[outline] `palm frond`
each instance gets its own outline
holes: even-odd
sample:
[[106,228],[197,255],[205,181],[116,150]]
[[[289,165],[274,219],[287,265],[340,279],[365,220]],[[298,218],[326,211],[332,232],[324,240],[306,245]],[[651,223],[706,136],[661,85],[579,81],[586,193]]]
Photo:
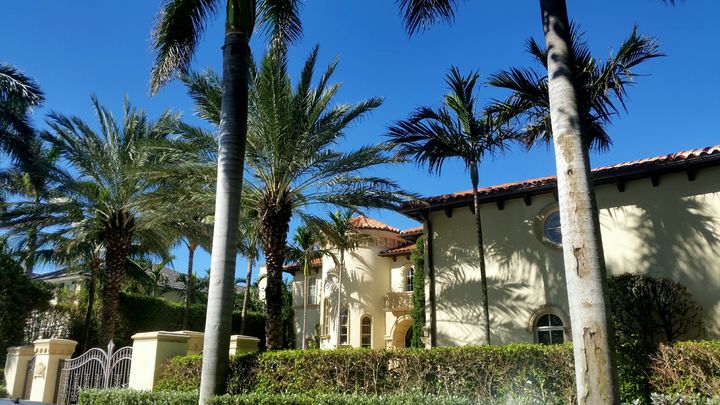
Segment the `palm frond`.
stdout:
[[301,3],[301,0],[264,0],[259,3],[259,24],[263,26],[266,33],[270,38],[271,43],[271,47],[283,51],[291,44],[298,41],[302,36],[303,29],[299,11]]
[[458,1],[456,0],[395,0],[400,9],[409,35],[412,35],[440,21],[453,22]]

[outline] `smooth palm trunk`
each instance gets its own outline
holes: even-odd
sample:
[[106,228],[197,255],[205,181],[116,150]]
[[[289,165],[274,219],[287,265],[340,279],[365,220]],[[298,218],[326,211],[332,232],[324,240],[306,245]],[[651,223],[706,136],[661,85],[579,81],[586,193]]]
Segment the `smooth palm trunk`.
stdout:
[[193,242],[188,242],[187,246],[188,250],[188,263],[187,270],[186,291],[185,302],[183,316],[182,326],[185,331],[188,326],[189,311],[189,307],[191,302],[192,296],[193,269],[194,259],[194,254],[197,246]]
[[241,314],[240,334],[244,334],[245,330],[246,321],[247,315],[247,310],[249,298],[251,281],[253,266],[254,258],[248,256],[248,269],[246,277],[246,286],[243,299]]
[[483,306],[484,318],[484,332],[485,330],[484,343],[490,345],[490,324],[489,309],[488,294],[484,248],[481,217],[479,199],[477,188],[479,183],[479,179],[477,163],[472,162],[470,166],[472,186],[473,186],[474,216],[476,226],[477,244],[479,258]]
[[221,118],[219,130],[219,143],[216,200],[210,275],[201,379],[199,402],[204,405],[211,396],[222,394],[226,391],[233,302],[237,236],[239,224],[243,169],[247,126],[249,55],[248,36],[237,32],[230,32],[225,34],[225,43],[223,49],[223,92],[221,102]]
[[267,272],[265,294],[267,315],[266,326],[266,342],[268,350],[278,350],[284,348],[284,332],[282,310],[283,291],[282,278],[283,267],[286,257],[287,236],[289,231],[289,224],[292,214],[292,208],[285,198],[275,196],[268,193],[262,201],[259,208],[260,222],[260,232],[263,250],[265,255]]
[[340,325],[342,293],[342,279],[344,267],[344,249],[340,249],[340,260],[338,274],[338,289],[336,311],[336,348],[340,347],[340,331],[341,325]]
[[578,400],[579,404],[596,404],[619,403],[612,331],[608,321],[606,272],[601,242],[598,213],[591,181],[588,148],[583,139],[576,94],[573,84],[570,60],[569,26],[565,0],[541,0],[540,4],[548,54],[549,99],[556,161],[559,207],[563,240],[563,252],[572,330]]
[[304,271],[303,294],[303,313],[302,336],[302,340],[301,347],[303,350],[306,349],[306,342],[307,338],[306,331],[307,316],[308,296],[308,278],[309,274],[308,267],[308,262],[306,258],[304,265]]

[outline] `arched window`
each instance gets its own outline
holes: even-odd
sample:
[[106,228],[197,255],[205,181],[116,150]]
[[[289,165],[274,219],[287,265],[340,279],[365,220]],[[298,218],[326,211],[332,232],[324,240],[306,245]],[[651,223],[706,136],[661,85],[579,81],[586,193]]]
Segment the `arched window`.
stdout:
[[323,302],[323,309],[322,330],[322,334],[324,335],[328,335],[329,333],[329,320],[330,304],[328,299],[326,298]]
[[556,315],[547,313],[538,317],[535,323],[535,334],[538,343],[545,344],[560,344],[564,342],[564,327],[562,319]]
[[366,348],[372,348],[372,319],[370,315],[364,315],[361,319],[361,347]]
[[413,291],[413,287],[414,269],[413,267],[409,267],[406,269],[405,280],[405,291]]
[[309,277],[307,283],[308,281],[308,305],[313,305],[317,304],[317,282],[315,277]]
[[340,327],[339,344],[343,345],[347,345],[349,342],[349,316],[348,307],[343,307],[340,312]]

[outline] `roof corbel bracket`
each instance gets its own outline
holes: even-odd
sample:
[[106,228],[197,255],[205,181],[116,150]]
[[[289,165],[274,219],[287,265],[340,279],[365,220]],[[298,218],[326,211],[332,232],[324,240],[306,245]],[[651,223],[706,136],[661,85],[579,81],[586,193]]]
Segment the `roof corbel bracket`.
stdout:
[[471,204],[469,207],[470,210],[473,215],[475,214],[475,209],[474,205]]
[[504,206],[505,202],[504,200],[497,200],[496,203],[498,210],[500,210],[500,211],[504,210]]
[[658,187],[659,185],[659,176],[655,175],[651,175],[653,176],[650,176],[651,182],[653,187]]
[[689,182],[695,181],[696,177],[696,171],[693,169],[688,169],[686,172],[688,180]]
[[525,194],[523,197],[523,201],[524,201],[526,206],[528,206],[528,207],[532,205],[532,198],[530,194]]
[[617,190],[622,193],[623,192],[625,192],[625,182],[621,180],[620,180],[616,182]]
[[453,213],[453,209],[451,208],[445,208],[445,210],[444,211],[447,218],[451,218]]
[[393,263],[394,262],[398,261],[397,260],[397,256],[392,256]]

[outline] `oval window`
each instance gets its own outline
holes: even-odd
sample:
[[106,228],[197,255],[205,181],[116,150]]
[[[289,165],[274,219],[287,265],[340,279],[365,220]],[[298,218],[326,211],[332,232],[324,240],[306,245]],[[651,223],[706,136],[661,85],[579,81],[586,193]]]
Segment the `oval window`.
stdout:
[[553,211],[545,217],[543,224],[543,234],[547,241],[548,241],[555,245],[560,246],[562,245],[562,237],[559,211]]

